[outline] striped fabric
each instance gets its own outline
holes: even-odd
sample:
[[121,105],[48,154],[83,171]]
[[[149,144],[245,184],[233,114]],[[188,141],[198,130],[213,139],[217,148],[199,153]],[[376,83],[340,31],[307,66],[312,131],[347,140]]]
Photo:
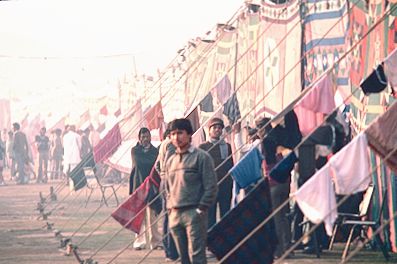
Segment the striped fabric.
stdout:
[[[321,74],[329,68],[344,54],[347,49],[348,44],[347,40],[349,23],[348,8],[348,4],[346,0],[341,0],[318,1],[310,0],[305,3],[305,12],[303,21],[304,33],[304,39],[303,50],[306,55],[304,59],[304,81],[305,87],[316,81]],[[337,86],[344,98],[350,94],[349,75],[349,64],[344,59],[334,70]]]
[[[364,129],[379,115],[385,112],[394,99],[390,96],[387,90],[381,93],[365,96],[359,87],[363,79],[370,74],[373,70],[387,55],[394,47],[394,40],[387,38],[394,36],[395,31],[395,27],[388,28],[390,16],[385,21],[377,26],[374,31],[369,34],[352,53],[350,75],[353,94],[351,101],[351,126],[353,130],[353,134],[357,134]],[[372,170],[377,169],[372,174],[376,192],[371,208],[372,218],[376,219],[382,199],[382,190],[387,189],[387,202],[383,215],[384,219],[388,219],[392,212],[397,211],[396,202],[396,175],[383,165],[377,167],[381,162],[381,158],[373,153],[371,155],[371,162]],[[350,18],[350,43],[352,44],[359,40],[368,30],[382,15],[387,7],[385,7],[383,1],[378,1],[372,2],[367,5],[365,0],[358,0],[358,3],[352,7]],[[393,221],[382,233],[385,243],[393,252],[397,252],[396,221]]]

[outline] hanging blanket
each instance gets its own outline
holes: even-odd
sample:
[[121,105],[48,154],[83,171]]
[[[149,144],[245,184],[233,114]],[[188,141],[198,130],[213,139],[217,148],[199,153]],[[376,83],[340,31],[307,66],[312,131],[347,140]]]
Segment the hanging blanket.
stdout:
[[[208,249],[215,254],[218,260],[225,256],[228,252],[252,231],[256,227],[268,217],[271,212],[271,206],[269,185],[267,181],[263,180],[247,195],[245,199],[241,201],[238,205],[230,211],[214,226],[208,231]],[[241,263],[260,264],[273,263],[273,255],[277,242],[273,220],[271,219],[229,257],[224,263],[228,263],[232,264]]]

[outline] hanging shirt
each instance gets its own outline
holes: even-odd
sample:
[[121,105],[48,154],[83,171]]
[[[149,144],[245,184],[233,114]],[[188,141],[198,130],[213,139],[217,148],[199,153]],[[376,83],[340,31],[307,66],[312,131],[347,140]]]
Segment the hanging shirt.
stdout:
[[331,237],[333,225],[337,217],[336,197],[331,178],[331,171],[329,166],[324,166],[304,184],[302,185],[294,195],[299,206],[305,216],[313,223],[318,224],[324,221],[326,232]]
[[353,140],[330,159],[329,163],[334,173],[335,188],[337,194],[346,195],[352,194],[366,190],[371,182],[370,167],[367,139],[365,133],[362,132],[353,139]]

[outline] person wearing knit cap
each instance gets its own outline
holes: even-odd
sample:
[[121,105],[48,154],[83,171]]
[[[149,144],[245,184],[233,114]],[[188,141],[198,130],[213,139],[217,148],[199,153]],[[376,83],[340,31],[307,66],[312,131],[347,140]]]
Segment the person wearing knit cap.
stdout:
[[217,208],[219,204],[220,215],[221,219],[230,209],[232,194],[232,190],[233,182],[231,177],[227,177],[227,172],[234,166],[233,161],[231,156],[232,152],[231,145],[225,142],[223,138],[221,138],[224,127],[224,123],[222,119],[215,117],[208,121],[209,136],[209,140],[198,147],[208,152],[208,153],[213,159],[216,171],[218,183],[218,193],[216,203],[209,209],[208,216],[208,229],[216,223]]

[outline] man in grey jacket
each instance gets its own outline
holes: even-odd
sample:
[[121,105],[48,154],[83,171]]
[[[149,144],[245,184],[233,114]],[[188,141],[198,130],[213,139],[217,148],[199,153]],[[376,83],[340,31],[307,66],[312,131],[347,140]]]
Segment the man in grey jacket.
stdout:
[[169,226],[176,244],[181,260],[182,264],[206,264],[206,246],[208,219],[208,209],[215,201],[217,194],[217,179],[212,159],[206,152],[191,145],[191,138],[193,131],[190,121],[186,119],[177,119],[171,122],[170,127],[171,142],[176,148],[175,153],[166,160],[164,167],[164,175],[166,183],[167,201],[167,208],[169,211]]

